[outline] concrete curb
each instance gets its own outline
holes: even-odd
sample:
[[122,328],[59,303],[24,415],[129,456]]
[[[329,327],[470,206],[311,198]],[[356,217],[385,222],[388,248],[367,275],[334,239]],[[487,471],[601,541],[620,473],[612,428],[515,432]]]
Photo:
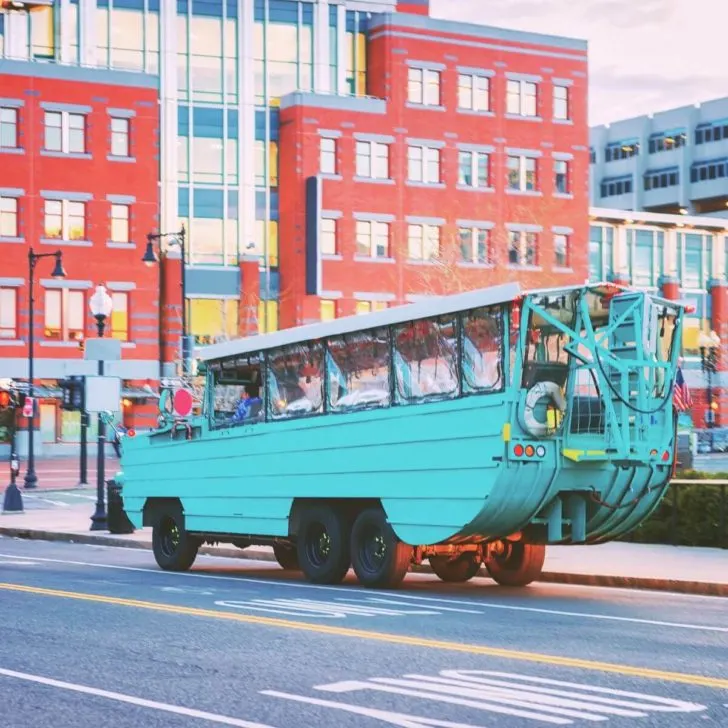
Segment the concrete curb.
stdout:
[[[542,572],[538,582],[569,584],[585,586],[621,588],[675,592],[694,595],[728,597],[728,584],[648,578],[549,572]],[[151,542],[111,535],[89,533],[85,534],[57,532],[28,528],[0,527],[0,535],[15,538],[119,547],[147,550],[151,550]],[[260,547],[248,547],[244,551],[234,547],[214,546],[202,546],[200,553],[213,556],[268,562],[276,562],[271,550]],[[418,573],[433,573],[429,565],[421,564],[412,567],[412,571]]]

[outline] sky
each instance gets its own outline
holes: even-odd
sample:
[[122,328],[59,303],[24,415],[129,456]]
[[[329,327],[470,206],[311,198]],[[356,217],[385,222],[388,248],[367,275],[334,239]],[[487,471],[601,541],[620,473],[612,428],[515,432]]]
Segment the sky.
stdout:
[[590,87],[589,92],[589,124],[595,125],[699,102],[728,95],[728,73],[726,51],[728,32],[728,0],[431,0],[431,15],[442,18],[585,39],[589,42]]

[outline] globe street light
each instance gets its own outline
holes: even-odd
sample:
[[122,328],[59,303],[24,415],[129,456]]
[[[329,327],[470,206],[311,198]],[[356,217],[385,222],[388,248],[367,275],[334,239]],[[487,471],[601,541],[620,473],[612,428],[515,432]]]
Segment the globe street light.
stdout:
[[35,403],[33,399],[34,395],[34,290],[34,273],[38,260],[49,257],[55,257],[55,264],[51,276],[55,279],[65,278],[66,274],[62,264],[62,252],[59,250],[53,253],[46,253],[36,254],[31,246],[28,253],[29,272],[29,346],[28,361],[29,365],[28,380],[28,391],[27,395],[32,403],[32,411],[28,421],[28,459],[24,483],[25,489],[32,489],[37,487],[37,476],[35,470],[34,437]]
[[[107,517],[104,500],[105,470],[105,425],[101,412],[98,417],[97,460],[97,499],[95,512],[91,518],[92,523],[90,531],[107,530]],[[97,323],[97,330],[99,338],[103,338],[106,321],[111,315],[113,310],[113,301],[103,285],[98,285],[94,293],[89,300],[89,308]],[[104,376],[104,361],[99,357],[98,364],[98,376]]]

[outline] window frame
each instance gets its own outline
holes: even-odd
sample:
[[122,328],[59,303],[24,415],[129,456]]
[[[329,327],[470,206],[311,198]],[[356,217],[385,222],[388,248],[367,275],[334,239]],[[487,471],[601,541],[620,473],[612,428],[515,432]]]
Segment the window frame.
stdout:
[[[407,182],[425,185],[438,185],[442,184],[442,148],[423,144],[407,144]],[[436,164],[437,170],[437,180],[430,179],[431,165]],[[420,180],[412,176],[413,168],[415,164],[419,165]],[[419,160],[413,159],[412,153],[419,149],[420,155]]]
[[[391,258],[391,223],[386,221],[367,219],[357,219],[355,222],[355,232],[356,258],[364,258],[384,260]],[[359,252],[360,235],[364,235],[360,230],[360,225],[369,225],[368,237],[369,243],[369,253]],[[381,239],[383,230],[382,225],[386,231],[386,251],[384,255],[377,255],[378,241]]]
[[[490,189],[490,153],[481,151],[465,149],[458,150],[458,185],[470,189]],[[466,181],[462,174],[463,170],[463,161],[466,156],[469,157],[470,177],[470,184]],[[481,185],[480,173],[481,169],[479,164],[484,160],[485,166],[485,176]]]
[[[12,196],[6,195],[0,197],[0,238],[8,238],[15,239],[19,237],[20,227],[20,212],[21,208],[19,202],[19,198]],[[14,223],[13,228],[14,232],[12,234],[3,232],[3,228],[6,220],[7,215]],[[3,209],[7,201],[12,201],[10,206],[14,206],[14,210],[7,210]]]
[[[110,291],[109,294],[114,302],[111,314],[108,319],[108,335],[123,342],[130,342],[130,293],[127,291]],[[114,328],[114,316],[120,311],[117,303],[121,298],[125,301],[126,324],[123,330]],[[123,336],[117,336],[117,333],[123,333]]]
[[[539,267],[539,233],[535,231],[508,229],[508,266],[520,268],[535,268]],[[511,261],[511,253],[514,248],[513,243],[513,235],[518,235],[518,261]],[[533,257],[532,261],[528,261],[529,243],[532,242]]]
[[[20,117],[18,108],[11,106],[0,106],[0,149],[19,149],[19,125]],[[3,137],[3,130],[8,127],[9,127],[14,138],[14,143],[9,145],[2,143]],[[3,114],[9,112],[13,117],[12,121],[3,120]]]
[[[88,115],[80,112],[50,110],[44,110],[43,125],[43,151],[59,154],[87,154],[87,143]],[[60,129],[60,146],[48,146],[48,129]],[[71,132],[81,131],[82,148],[73,148],[72,140],[78,137]],[[60,125],[48,125],[49,117],[60,117]],[[71,125],[72,119],[82,119],[82,125],[80,129]]]
[[[516,116],[526,118],[539,118],[538,110],[539,98],[539,82],[533,81],[526,79],[507,79],[506,88],[506,113],[511,116]],[[526,93],[532,89],[533,93]],[[517,85],[517,91],[513,90]],[[529,99],[533,99],[532,104]]]
[[[564,233],[553,233],[554,255],[554,266],[558,268],[569,269],[571,266],[571,235]],[[557,242],[557,241],[563,240],[563,262],[559,262],[559,255]]]
[[[507,155],[506,160],[507,182],[507,190],[513,192],[539,192],[539,170],[538,157],[525,155]],[[518,160],[518,187],[511,186],[511,172],[516,171],[511,168],[511,160]],[[528,187],[528,177],[529,173],[533,175],[532,187]],[[527,169],[529,161],[533,162],[533,170]]]
[[[338,221],[336,218],[323,216],[320,218],[319,241],[319,248],[321,256],[334,256],[338,255]],[[324,241],[329,241],[329,240],[333,242],[333,251],[325,250],[324,247]],[[331,223],[333,230],[324,230],[324,223]]]
[[[490,79],[489,75],[483,74],[458,72],[458,110],[479,113],[492,112],[492,93]],[[470,105],[463,104],[463,92],[470,94]],[[478,81],[483,82],[484,88],[475,88]],[[484,102],[478,104],[477,98]]]
[[[570,195],[571,193],[570,179],[571,165],[569,160],[558,159],[554,159],[554,163],[553,167],[554,171],[554,193],[561,195]],[[563,179],[563,189],[559,189],[559,180],[561,176]],[[563,172],[559,172],[558,169],[563,164]]]
[[[491,230],[485,227],[469,226],[458,226],[458,241],[460,253],[460,262],[471,265],[489,266],[493,265],[491,245]],[[476,252],[479,248],[481,235],[485,235],[485,260],[479,260]],[[467,242],[463,238],[463,232],[469,233],[470,239],[468,246],[472,257],[466,259],[463,255],[463,250]]]
[[[110,116],[110,156],[117,158],[131,158],[131,121],[129,118],[117,116]],[[115,142],[120,139],[123,140],[124,150],[123,154],[115,152]],[[123,124],[126,127],[122,130],[114,129],[115,122]]]
[[[336,175],[338,172],[337,157],[337,150],[338,144],[335,138],[327,136],[321,136],[319,143],[319,173],[326,175]],[[324,149],[330,143],[333,149]],[[331,164],[325,164],[326,160]]]
[[[78,342],[86,339],[86,291],[82,289],[54,288],[45,288],[43,316],[44,338],[49,341]],[[59,337],[49,336],[48,331],[52,329],[48,325],[48,301],[49,295],[59,294],[60,298],[59,315],[60,320]],[[71,317],[69,309],[73,296],[75,301],[80,294],[82,324],[81,328],[70,328],[67,320]],[[78,337],[68,336],[71,332],[81,333]]]
[[[553,107],[553,119],[559,121],[571,121],[571,95],[569,86],[562,84],[555,83],[553,86],[553,93],[552,97]],[[559,99],[558,92],[563,91],[564,97]]]
[[[369,140],[356,140],[355,147],[355,176],[362,179],[391,179],[390,160],[390,144],[386,143]],[[380,170],[378,162],[386,161],[386,175],[379,174]],[[369,170],[364,170],[360,164],[360,160],[364,160]],[[364,147],[368,148],[366,152],[362,151]],[[381,154],[382,150],[386,150],[385,154]]]
[[[440,70],[426,67],[412,67],[408,67],[407,82],[407,100],[408,104],[426,107],[442,107],[442,75]],[[432,91],[436,89],[437,101],[434,101],[434,95],[430,96]],[[419,93],[415,92],[419,89]]]
[[[109,241],[116,243],[131,243],[131,205],[124,203],[111,203],[110,208],[110,234]],[[126,227],[126,232],[125,239],[116,239],[114,231],[115,226],[114,223],[122,219]],[[126,211],[126,217],[124,218],[116,217],[114,212],[122,208]]]
[[[407,232],[407,261],[430,262],[439,258],[442,244],[442,226],[429,223],[408,223]],[[417,243],[419,255],[412,255],[413,249],[412,244],[414,240]],[[413,232],[419,228],[419,235],[413,235]],[[426,255],[427,250],[429,249],[430,254]]]
[[[43,237],[46,239],[69,241],[73,240],[78,241],[83,241],[87,240],[88,223],[87,216],[87,207],[86,202],[77,200],[59,199],[52,199],[48,198],[44,199],[43,212]],[[48,235],[49,228],[47,220],[49,215],[57,216],[57,213],[49,213],[47,209],[48,205],[53,203],[57,203],[61,205],[61,223],[60,236]],[[79,215],[72,215],[70,208],[73,205],[81,205],[83,212],[83,229],[81,237],[69,237],[70,229],[70,219]]]
[[[16,287],[0,286],[0,345],[5,341],[17,341],[19,336],[18,303],[18,291]],[[4,306],[3,299],[5,293],[10,294],[6,297],[11,300],[12,320],[12,327],[2,326],[2,318]],[[4,335],[9,332],[10,336]]]

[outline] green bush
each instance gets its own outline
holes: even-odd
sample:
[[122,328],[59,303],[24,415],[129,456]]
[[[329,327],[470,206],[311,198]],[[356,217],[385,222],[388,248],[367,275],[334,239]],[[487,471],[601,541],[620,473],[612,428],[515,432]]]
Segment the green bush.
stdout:
[[[630,535],[626,539],[642,543],[670,544],[711,547],[728,547],[728,486],[697,484],[672,486],[652,516]],[[705,473],[697,471],[687,471],[680,474],[677,479],[690,480],[728,480],[728,473]],[[721,499],[723,512],[723,528],[721,533]],[[673,513],[676,508],[675,519]]]

